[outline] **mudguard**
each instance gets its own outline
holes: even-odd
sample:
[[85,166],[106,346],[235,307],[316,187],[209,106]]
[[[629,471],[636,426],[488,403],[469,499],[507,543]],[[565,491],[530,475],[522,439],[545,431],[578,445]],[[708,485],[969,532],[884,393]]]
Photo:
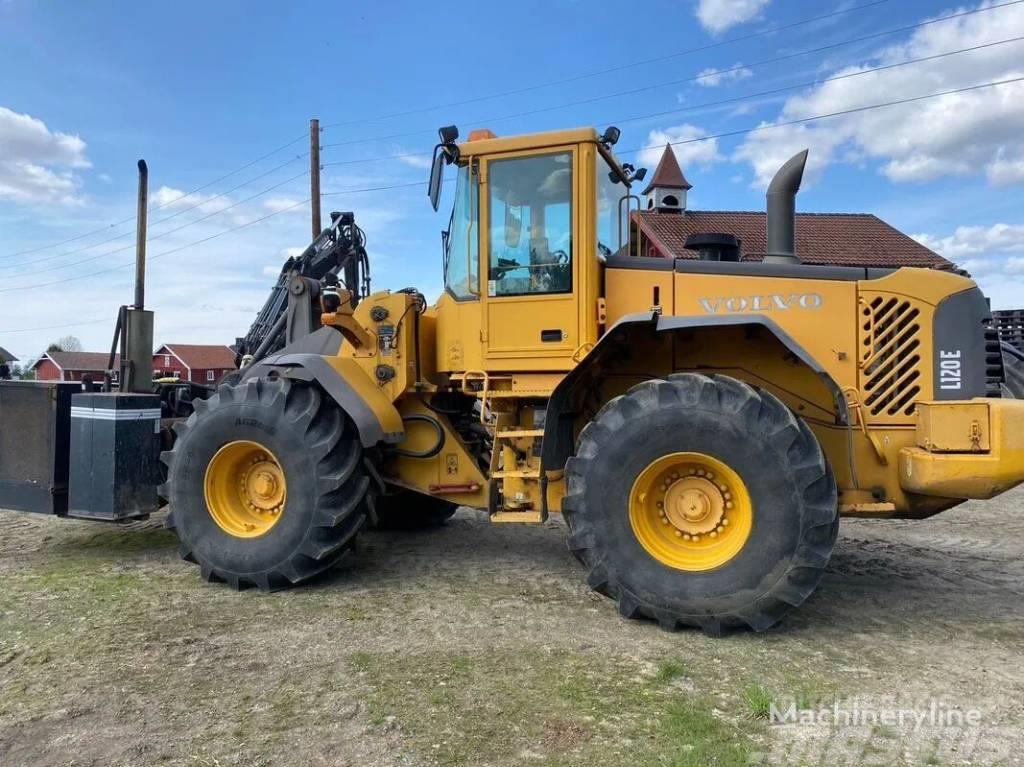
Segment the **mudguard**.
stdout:
[[404,429],[401,416],[393,404],[354,359],[336,356],[342,342],[341,334],[333,328],[324,327],[245,369],[240,380],[256,377],[266,377],[272,373],[285,378],[317,383],[355,423],[363,446],[371,447],[381,443],[396,444],[404,440]]
[[550,398],[546,415],[542,457],[543,467],[548,470],[560,470],[572,452],[574,414],[570,408],[571,396],[577,385],[614,347],[623,330],[635,331],[641,329],[656,333],[697,328],[754,325],[764,327],[784,346],[821,378],[832,394],[836,410],[837,423],[845,425],[850,422],[845,398],[840,387],[819,362],[770,318],[759,314],[745,314],[709,317],[699,316],[665,316],[652,312],[623,315],[599,340],[577,367],[560,382]]

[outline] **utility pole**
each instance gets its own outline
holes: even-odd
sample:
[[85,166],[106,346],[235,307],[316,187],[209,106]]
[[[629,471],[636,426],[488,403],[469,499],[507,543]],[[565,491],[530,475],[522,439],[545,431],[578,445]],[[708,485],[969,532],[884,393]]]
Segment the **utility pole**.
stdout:
[[310,169],[312,228],[312,237],[314,241],[321,233],[321,206],[320,183],[320,131],[318,119],[310,119]]

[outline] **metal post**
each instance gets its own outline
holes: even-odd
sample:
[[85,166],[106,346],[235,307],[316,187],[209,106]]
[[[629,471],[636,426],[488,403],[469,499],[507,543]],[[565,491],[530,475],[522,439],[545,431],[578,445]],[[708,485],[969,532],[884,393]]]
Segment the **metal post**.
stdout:
[[312,239],[315,240],[321,233],[320,163],[320,131],[318,119],[310,119],[310,169],[312,228]]
[[144,308],[146,250],[148,193],[148,168],[145,160],[139,159],[138,164],[139,177],[138,186],[137,228],[136,257],[135,292],[134,307],[140,310]]

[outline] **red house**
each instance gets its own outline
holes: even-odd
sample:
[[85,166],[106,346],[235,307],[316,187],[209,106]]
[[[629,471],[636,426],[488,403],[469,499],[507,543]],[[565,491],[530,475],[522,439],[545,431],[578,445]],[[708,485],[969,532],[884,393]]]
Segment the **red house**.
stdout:
[[[81,381],[83,376],[87,374],[91,376],[96,383],[100,383],[106,370],[110,354],[102,352],[74,352],[54,351],[44,353],[33,365],[37,380],[76,381]],[[114,368],[115,374],[119,367],[119,358],[115,356]]]
[[204,385],[214,384],[226,374],[236,370],[235,353],[230,347],[219,345],[175,344],[162,345],[153,356],[154,377],[173,377]]

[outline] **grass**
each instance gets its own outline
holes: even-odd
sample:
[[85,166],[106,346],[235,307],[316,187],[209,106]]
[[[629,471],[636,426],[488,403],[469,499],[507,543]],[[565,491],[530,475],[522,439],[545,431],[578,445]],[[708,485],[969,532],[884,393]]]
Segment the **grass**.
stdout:
[[774,699],[770,692],[763,686],[759,684],[750,684],[745,687],[743,691],[743,698],[746,704],[750,716],[755,719],[762,720],[768,720],[772,704]]
[[751,749],[751,735],[762,731],[735,724],[704,695],[679,694],[668,683],[687,674],[685,667],[676,661],[663,661],[652,675],[642,675],[634,660],[556,651],[536,653],[498,652],[480,655],[441,651],[417,655],[356,653],[349,657],[350,666],[368,684],[372,720],[397,727],[414,745],[416,751],[431,753],[437,764],[452,767],[481,764],[598,765],[745,765]]

